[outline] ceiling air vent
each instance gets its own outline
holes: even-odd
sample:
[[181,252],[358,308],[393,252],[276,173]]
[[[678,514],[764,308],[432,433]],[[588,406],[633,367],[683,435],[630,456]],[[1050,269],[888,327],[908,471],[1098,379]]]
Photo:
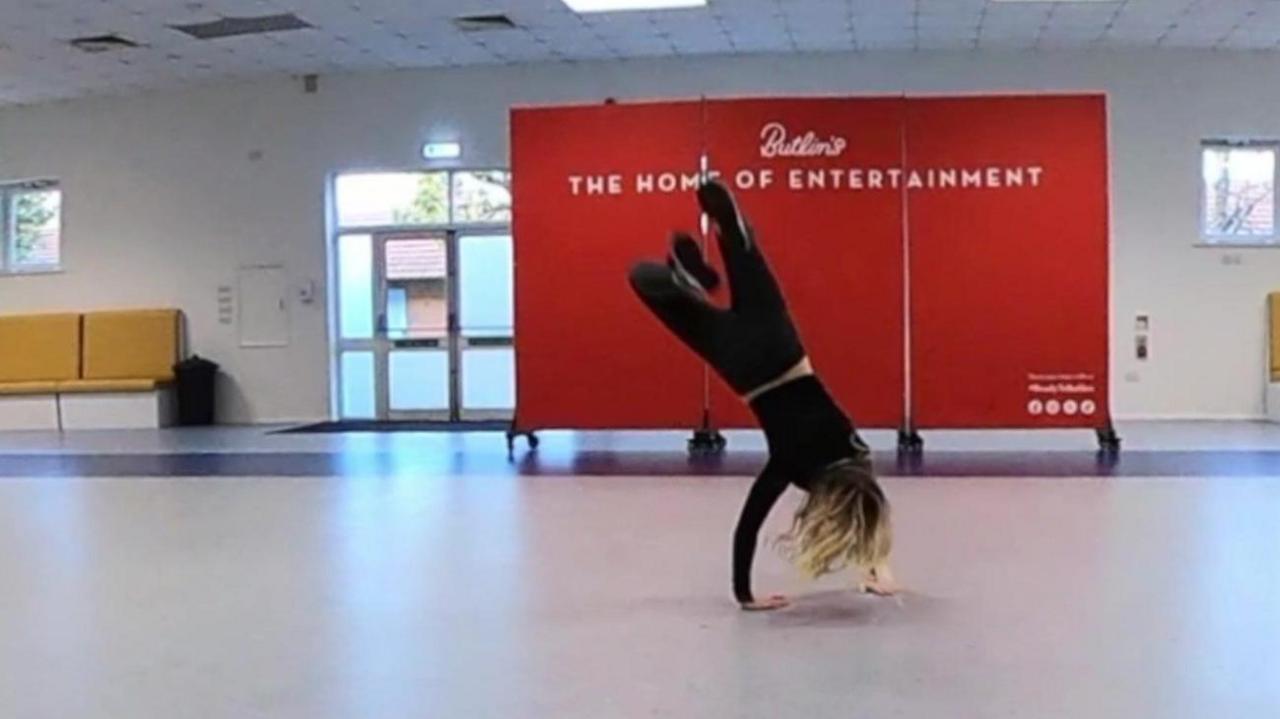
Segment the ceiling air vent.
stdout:
[[490,14],[488,15],[481,15],[458,17],[453,20],[456,27],[463,32],[479,32],[516,29],[516,25],[508,16],[501,14]]
[[298,30],[312,28],[310,24],[292,13],[250,17],[228,17],[210,22],[171,26],[175,29],[199,40],[211,40],[230,37]]
[[70,41],[71,46],[85,52],[95,54],[137,48],[138,44],[126,38],[116,35],[101,35],[76,38]]

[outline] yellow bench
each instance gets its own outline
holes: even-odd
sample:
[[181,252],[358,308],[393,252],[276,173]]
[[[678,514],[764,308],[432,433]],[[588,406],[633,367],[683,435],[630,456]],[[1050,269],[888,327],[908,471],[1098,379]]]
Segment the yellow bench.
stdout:
[[[172,393],[168,389],[181,349],[181,312],[171,309],[148,309],[71,314],[0,317],[0,398],[8,398],[12,407],[0,406],[0,428],[32,423],[33,408],[53,398],[56,426],[69,429],[156,427],[169,424],[173,413]],[[33,428],[48,428],[43,412]],[[26,417],[17,417],[13,407],[25,410]],[[6,423],[5,414],[15,415]]]
[[1267,323],[1269,336],[1267,365],[1268,373],[1267,389],[1265,395],[1265,410],[1269,419],[1280,423],[1280,292],[1273,292],[1268,295],[1267,302]]
[[74,313],[0,316],[0,430],[27,429],[58,429],[57,387],[61,382],[79,379],[81,358],[80,345],[81,315]]
[[1269,362],[1270,382],[1275,383],[1280,382],[1280,292],[1268,294],[1269,349]]

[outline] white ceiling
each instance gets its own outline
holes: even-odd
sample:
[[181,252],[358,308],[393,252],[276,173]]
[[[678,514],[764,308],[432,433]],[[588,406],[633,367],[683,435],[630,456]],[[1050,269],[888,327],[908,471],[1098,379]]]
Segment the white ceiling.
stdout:
[[[1114,2],[999,2],[988,0],[713,0],[703,9],[574,16],[559,0],[33,0],[0,0],[0,104],[32,103],[51,99],[161,87],[226,77],[282,73],[322,73],[357,70],[724,53],[959,49],[1044,49],[1094,47],[1182,47],[1253,50],[1276,49],[1280,41],[1280,0],[1118,0]],[[201,42],[170,29],[169,25],[294,11],[315,29]],[[71,37],[118,33],[144,47],[94,56],[69,47]],[[456,16],[504,12],[519,25],[518,29],[483,33],[462,33],[449,21]]]

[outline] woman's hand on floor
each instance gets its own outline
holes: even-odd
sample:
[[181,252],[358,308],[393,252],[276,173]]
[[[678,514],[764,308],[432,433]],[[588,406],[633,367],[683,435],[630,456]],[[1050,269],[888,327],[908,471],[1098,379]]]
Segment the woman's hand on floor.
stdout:
[[747,603],[743,603],[739,606],[745,611],[768,611],[780,609],[788,606],[790,602],[785,596],[779,595],[774,595],[762,600],[757,600]]

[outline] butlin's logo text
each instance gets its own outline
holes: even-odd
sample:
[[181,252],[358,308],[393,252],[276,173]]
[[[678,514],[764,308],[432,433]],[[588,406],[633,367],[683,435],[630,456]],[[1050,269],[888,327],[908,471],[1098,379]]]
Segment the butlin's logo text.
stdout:
[[792,135],[781,122],[770,122],[762,127],[760,135],[760,156],[766,159],[796,157],[840,157],[848,145],[845,137],[833,136],[824,139],[812,130],[800,135]]

